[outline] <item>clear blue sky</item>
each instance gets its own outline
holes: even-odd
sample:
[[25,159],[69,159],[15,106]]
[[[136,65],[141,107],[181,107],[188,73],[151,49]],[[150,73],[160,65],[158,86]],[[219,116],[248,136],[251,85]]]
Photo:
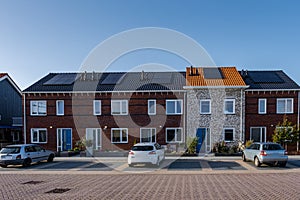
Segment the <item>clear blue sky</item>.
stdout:
[[[191,37],[204,47],[218,66],[235,66],[239,69],[282,69],[298,83],[300,79],[300,70],[299,66],[300,54],[300,1],[294,0],[283,1],[279,0],[210,0],[204,1],[198,0],[192,1],[132,0],[123,1],[109,0],[81,0],[53,0],[49,1],[29,0],[25,1],[5,0],[0,0],[0,72],[8,72],[19,86],[24,89],[50,72],[73,71],[78,71],[81,64],[91,50],[102,41],[115,34],[130,29],[144,27],[159,27],[172,29],[183,33]],[[121,62],[117,62],[119,71],[125,71],[132,65],[154,62],[168,64],[179,70],[185,70],[185,62],[173,56],[173,61],[170,55],[166,55],[167,59],[152,57],[146,54],[140,55],[128,55],[131,59],[125,59]]]

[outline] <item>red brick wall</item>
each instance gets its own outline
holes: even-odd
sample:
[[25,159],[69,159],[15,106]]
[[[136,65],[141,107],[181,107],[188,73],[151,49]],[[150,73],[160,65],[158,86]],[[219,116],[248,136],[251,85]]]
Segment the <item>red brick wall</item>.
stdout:
[[[31,128],[47,128],[48,138],[47,144],[40,144],[47,148],[56,151],[57,142],[56,135],[57,128],[72,128],[73,146],[74,147],[76,141],[85,136],[86,128],[102,128],[102,147],[103,150],[110,149],[124,149],[128,150],[135,142],[139,142],[140,134],[140,128],[148,126],[152,128],[156,128],[157,134],[156,141],[161,144],[166,144],[165,139],[165,128],[170,127],[183,127],[183,115],[165,115],[165,109],[166,99],[174,99],[178,98],[183,100],[184,97],[183,92],[175,95],[171,92],[165,93],[135,93],[131,94],[125,93],[114,94],[113,96],[109,93],[96,94],[96,98],[91,94],[76,94],[72,100],[72,94],[57,94],[55,93],[30,95],[26,94],[26,121],[27,143],[31,143]],[[128,99],[129,110],[129,114],[124,116],[111,116],[111,99],[122,100]],[[30,116],[30,100],[47,100],[47,116]],[[111,144],[111,128],[128,128],[128,143],[124,144]],[[157,109],[156,115],[152,116],[148,115],[148,99],[156,99]],[[64,105],[65,109],[64,116],[56,116],[56,100],[64,100]],[[93,115],[93,99],[97,99],[101,100],[101,115],[97,116],[97,117]],[[103,130],[104,126],[108,126],[106,130]]]
[[[293,98],[294,108],[294,114],[286,114],[289,121],[293,122],[293,124],[297,124],[298,110],[298,93],[293,91],[287,92],[289,91],[271,91],[273,92],[267,91],[269,92],[246,92],[245,127],[245,140],[250,140],[250,127],[262,127],[262,126],[266,127],[266,141],[272,141],[272,135],[274,131],[277,124],[283,121],[284,114],[276,114],[276,106],[277,98]],[[258,114],[258,98],[267,98],[267,114]]]

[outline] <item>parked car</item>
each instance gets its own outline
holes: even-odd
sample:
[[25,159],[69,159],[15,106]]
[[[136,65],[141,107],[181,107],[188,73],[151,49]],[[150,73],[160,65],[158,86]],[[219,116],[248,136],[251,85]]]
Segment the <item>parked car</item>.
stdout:
[[262,164],[272,164],[273,166],[278,165],[285,167],[287,163],[288,159],[288,157],[285,150],[280,144],[274,143],[253,143],[243,151],[242,156],[243,161],[254,161],[255,166],[259,167]]
[[19,145],[9,145],[1,149],[0,154],[0,166],[3,167],[7,167],[7,165],[19,165],[28,166],[33,162],[39,162],[45,160],[49,161],[47,162],[52,162],[54,158],[55,155],[53,151],[47,150],[46,150],[40,146],[35,144],[21,144]]
[[165,153],[164,148],[163,148],[157,143],[139,143],[135,145],[134,145],[130,151],[128,155],[128,164],[131,168],[134,164],[150,164],[154,165],[159,166],[161,162],[165,159]]

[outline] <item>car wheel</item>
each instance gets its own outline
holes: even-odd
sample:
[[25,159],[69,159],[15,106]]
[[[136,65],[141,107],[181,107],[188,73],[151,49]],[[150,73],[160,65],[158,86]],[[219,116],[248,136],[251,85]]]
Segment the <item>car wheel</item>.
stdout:
[[242,159],[245,163],[247,160],[245,154],[242,154]]
[[280,163],[280,167],[286,167],[287,161],[282,162]]
[[24,167],[30,166],[31,164],[31,159],[30,158],[26,158],[23,162],[22,166],[23,164],[23,168]]
[[257,156],[256,158],[255,156],[254,163],[256,167],[260,167],[261,164]]
[[53,154],[50,154],[47,160],[47,162],[53,162],[54,156]]
[[3,168],[7,168],[7,165],[3,164],[1,165],[0,166]]

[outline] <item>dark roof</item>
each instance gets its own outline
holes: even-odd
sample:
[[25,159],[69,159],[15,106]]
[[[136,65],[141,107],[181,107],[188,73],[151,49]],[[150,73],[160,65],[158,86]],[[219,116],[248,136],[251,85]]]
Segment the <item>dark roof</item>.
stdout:
[[50,73],[23,91],[24,92],[67,92],[78,91],[82,92],[89,91],[107,92],[116,91],[136,91],[175,90],[182,90],[186,83],[185,76],[185,72],[116,72],[112,72],[98,73],[92,72],[94,73]]
[[299,85],[295,82],[286,74],[281,70],[271,71],[254,71],[250,70],[244,71],[245,70],[241,71],[240,72],[240,73],[246,84],[246,85],[250,85],[249,86],[248,90],[260,90],[258,89],[265,90],[291,90],[300,89]]

